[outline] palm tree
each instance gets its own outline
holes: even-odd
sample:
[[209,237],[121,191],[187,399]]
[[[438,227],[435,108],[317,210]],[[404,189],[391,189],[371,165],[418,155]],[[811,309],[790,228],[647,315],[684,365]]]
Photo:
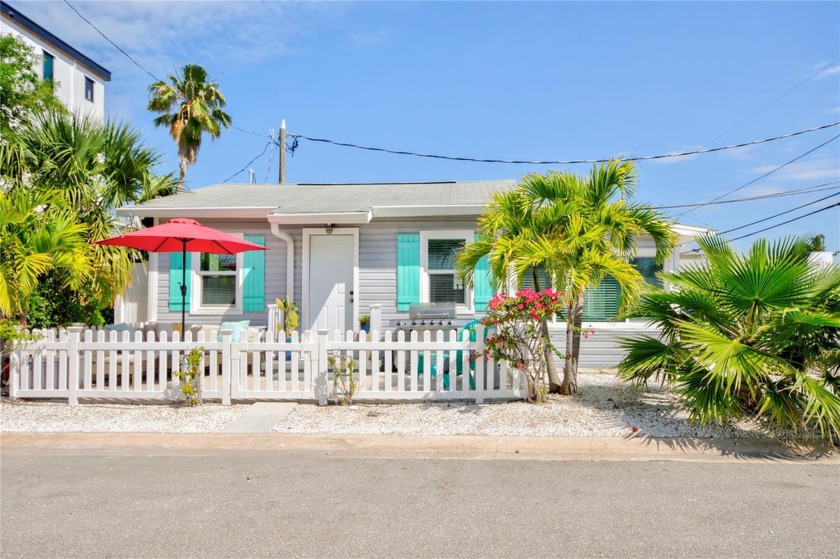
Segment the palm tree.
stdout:
[[[477,225],[483,238],[465,249],[458,261],[458,270],[468,283],[472,280],[472,273],[480,258],[487,255],[498,288],[512,272],[520,282],[527,272],[533,276],[536,289],[540,289],[537,270],[542,267],[553,279],[556,288],[563,291],[567,306],[566,355],[563,380],[552,370],[553,359],[549,359],[549,390],[554,393],[575,394],[576,388],[583,305],[587,288],[595,287],[608,275],[614,277],[622,290],[621,310],[626,309],[639,295],[644,279],[627,261],[636,254],[639,238],[644,235],[652,238],[656,248],[656,262],[661,265],[673,249],[675,238],[663,216],[646,205],[633,203],[635,168],[630,162],[611,161],[594,167],[588,177],[579,177],[571,173],[551,171],[546,174],[528,174],[514,192],[496,196]],[[545,322],[542,333],[548,339],[548,326]]]
[[170,83],[159,81],[149,85],[150,100],[148,104],[148,110],[163,114],[154,120],[155,126],[169,126],[171,136],[177,144],[180,163],[179,190],[183,189],[187,167],[195,163],[204,133],[209,133],[212,139],[219,137],[222,127],[228,128],[231,124],[231,117],[221,109],[226,105],[226,99],[215,82],[207,82],[207,72],[199,65],[185,65],[182,70],[182,75],[169,75]]
[[818,269],[808,263],[809,239],[786,238],[772,243],[759,239],[744,256],[736,253],[729,243],[717,236],[698,241],[708,260],[661,276],[672,285],[672,290],[652,289],[644,295],[633,315],[646,317],[663,331],[659,338],[647,336],[623,341],[628,354],[619,367],[621,378],[643,385],[652,377],[671,384],[695,421],[720,423],[747,415],[760,417],[783,428],[817,429],[823,438],[840,437],[840,310],[840,266]]
[[664,216],[647,205],[634,202],[636,171],[633,163],[614,160],[593,167],[588,177],[579,177],[570,173],[550,172],[546,175],[528,175],[523,182],[524,191],[536,208],[573,205],[577,209],[558,223],[555,234],[559,235],[551,258],[546,258],[546,269],[553,273],[567,300],[566,361],[560,394],[574,394],[576,390],[583,308],[587,288],[597,287],[607,275],[613,276],[620,288],[621,298],[620,312],[627,310],[638,297],[644,283],[642,277],[627,261],[637,253],[639,239],[645,235],[654,241],[656,264],[662,265],[675,246],[676,238]]
[[10,194],[20,191],[31,191],[38,194],[49,193],[53,202],[45,209],[60,208],[72,212],[74,222],[82,227],[87,243],[83,252],[90,269],[85,278],[84,286],[76,295],[83,300],[112,301],[114,296],[123,292],[131,278],[131,267],[136,253],[125,248],[94,245],[93,241],[118,234],[130,224],[117,217],[113,211],[125,203],[137,202],[174,191],[175,180],[172,175],[157,176],[153,170],[162,160],[155,151],[143,144],[140,135],[125,125],[109,122],[102,124],[88,117],[54,113],[40,115],[35,123],[16,132],[14,145],[19,147],[12,153],[0,152],[0,157],[15,161],[15,165],[3,169],[0,178],[5,181]]
[[92,272],[86,254],[88,247],[85,226],[76,222],[74,213],[67,208],[60,193],[53,191],[37,191],[33,189],[15,189],[10,191],[0,190],[0,252],[3,256],[0,260],[0,315],[14,319],[19,317],[26,321],[30,298],[35,291],[39,281],[45,274],[54,273],[59,275],[61,285],[71,289],[79,289]]
[[[540,286],[538,266],[545,263],[542,258],[528,259],[523,253],[524,247],[530,243],[538,243],[549,236],[551,223],[545,212],[539,213],[532,211],[532,206],[521,187],[511,191],[493,193],[491,202],[478,221],[478,234],[475,241],[464,248],[456,259],[456,271],[468,286],[473,286],[475,270],[484,257],[488,259],[492,282],[496,290],[504,290],[510,276],[515,275],[517,285],[527,271],[532,273],[536,291],[550,286]],[[560,386],[560,378],[554,361],[547,320],[541,322],[541,332],[545,340],[543,358],[546,364],[549,380],[549,391],[556,392]],[[557,213],[559,217],[566,208]],[[557,211],[557,206],[549,209]]]

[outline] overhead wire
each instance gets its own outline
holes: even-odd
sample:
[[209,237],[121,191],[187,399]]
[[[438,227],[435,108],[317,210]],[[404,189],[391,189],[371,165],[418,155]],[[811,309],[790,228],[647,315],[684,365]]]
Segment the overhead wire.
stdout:
[[730,242],[732,242],[758,234],[791,223],[836,207],[840,207],[840,202],[837,202],[830,205],[797,217],[763,229],[756,231],[731,239]]
[[[775,193],[735,199],[684,204],[667,205],[649,206],[653,209],[673,209],[704,206],[711,205],[718,205],[754,201],[784,197],[801,195],[830,190],[840,189],[840,181],[828,182],[792,190]],[[837,186],[828,186],[830,185],[839,185]]]
[[226,183],[236,176],[243,172],[247,170],[251,164],[264,155],[268,149],[268,147],[274,142],[270,141],[265,144],[262,152],[256,156],[247,163],[238,171],[233,174],[221,183]]
[[767,217],[736,227],[722,231],[717,235],[724,235],[736,231],[761,223],[768,221],[777,217],[791,213],[798,210],[818,203],[833,197],[840,196],[840,193],[834,193],[816,200]]
[[[704,146],[715,142],[773,105],[809,81],[830,68],[840,61],[840,57],[820,67],[817,71],[816,71],[800,82],[774,99],[711,140],[707,141]],[[648,184],[669,171],[674,167],[680,163],[675,162],[644,182]]]
[[106,35],[89,20],[76,9],[68,0],[64,0],[64,3],[68,5],[78,16],[102,36],[107,41],[126,57],[135,65],[146,73],[155,81],[162,81],[153,74],[130,55]]
[[[715,233],[711,236],[717,237],[771,220],[776,218],[799,210],[826,200],[833,197],[840,196],[840,193],[835,193],[785,211],[733,228]],[[728,240],[732,242],[787,224],[831,208],[840,205],[839,202],[813,212],[768,227],[760,230]],[[679,253],[682,255],[699,252],[701,249],[696,248]]]
[[261,134],[250,131],[236,126],[231,126],[231,128],[244,133],[258,137],[263,138],[272,138],[272,136],[270,135]]
[[[310,141],[363,150],[424,158],[483,163],[545,165],[564,165],[602,163],[619,158],[613,157],[593,159],[558,160],[526,160],[504,159],[485,159],[425,153],[369,146],[337,141],[324,138],[317,138],[291,132],[288,137],[303,139]],[[756,145],[793,137],[830,128],[839,125],[840,121],[830,123],[806,129],[766,138],[740,143],[688,151],[642,156],[620,157],[622,161],[644,161],[671,158],[710,153]]]
[[275,151],[274,147],[277,147],[277,143],[273,141],[273,132],[270,136],[272,143],[272,148],[269,154],[269,159],[265,177],[263,182],[268,182],[268,178],[271,171],[271,168],[273,161]]
[[[708,205],[745,188],[771,175],[793,163],[803,158],[817,150],[827,145],[840,137],[840,135],[836,135],[827,141],[790,160],[766,173],[750,181],[715,198],[705,205]],[[698,206],[685,211],[675,216],[674,219],[681,217],[690,213],[703,206]]]

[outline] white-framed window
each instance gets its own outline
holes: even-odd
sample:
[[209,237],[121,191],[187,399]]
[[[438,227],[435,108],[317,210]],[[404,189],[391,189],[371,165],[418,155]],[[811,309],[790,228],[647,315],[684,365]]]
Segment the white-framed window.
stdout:
[[85,99],[90,102],[94,102],[94,82],[90,77],[85,76]]
[[472,311],[474,307],[472,293],[457,276],[455,269],[455,256],[465,245],[473,241],[474,234],[473,230],[451,230],[449,231],[428,231],[420,233],[421,301],[434,303],[455,302],[461,311]]
[[206,253],[193,253],[193,286],[192,303],[197,312],[210,314],[234,311],[242,312],[242,289],[241,272],[243,265],[242,254],[233,255]]

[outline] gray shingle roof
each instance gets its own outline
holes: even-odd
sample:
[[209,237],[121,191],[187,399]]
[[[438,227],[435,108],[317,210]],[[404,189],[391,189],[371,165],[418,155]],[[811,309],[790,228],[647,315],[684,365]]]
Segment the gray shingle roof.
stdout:
[[167,209],[183,209],[186,216],[189,209],[215,208],[264,208],[285,214],[365,212],[376,206],[397,207],[484,205],[490,201],[492,191],[513,189],[517,183],[513,180],[488,180],[483,181],[376,184],[307,184],[289,185],[267,184],[219,184],[176,195],[152,200],[141,205],[138,209],[148,210]]

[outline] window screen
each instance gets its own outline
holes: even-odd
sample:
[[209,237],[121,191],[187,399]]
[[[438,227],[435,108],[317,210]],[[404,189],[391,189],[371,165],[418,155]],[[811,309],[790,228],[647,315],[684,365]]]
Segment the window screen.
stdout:
[[465,245],[465,239],[429,239],[427,248],[428,252],[429,298],[430,302],[453,302],[461,304],[465,304],[465,290],[462,282],[456,281],[455,266],[455,258],[457,254]]
[[201,253],[200,258],[199,276],[201,283],[201,295],[202,305],[215,306],[226,306],[236,304],[236,255]]

